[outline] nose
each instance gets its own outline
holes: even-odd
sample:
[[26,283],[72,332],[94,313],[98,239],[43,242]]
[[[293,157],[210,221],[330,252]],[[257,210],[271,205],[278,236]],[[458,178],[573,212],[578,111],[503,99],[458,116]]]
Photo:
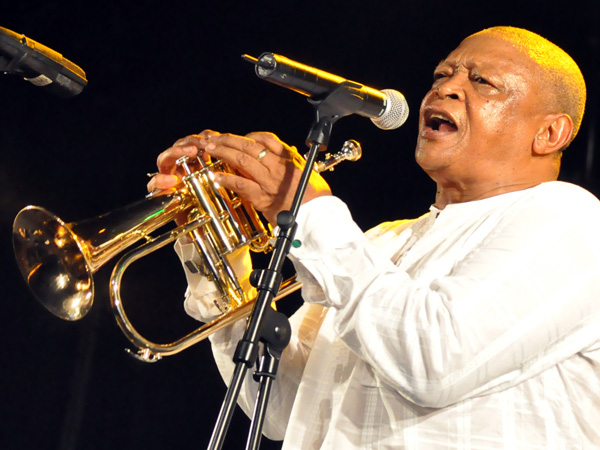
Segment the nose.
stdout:
[[457,100],[464,101],[465,95],[463,84],[465,80],[463,75],[459,73],[456,73],[452,75],[438,81],[439,84],[436,86],[436,90],[440,98],[444,99],[448,98]]

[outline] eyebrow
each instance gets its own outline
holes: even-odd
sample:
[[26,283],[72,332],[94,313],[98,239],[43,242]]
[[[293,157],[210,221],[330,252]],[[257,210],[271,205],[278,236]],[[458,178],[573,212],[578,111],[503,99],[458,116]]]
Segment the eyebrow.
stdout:
[[434,69],[434,70],[440,66],[441,65],[445,63],[446,63],[446,59],[443,59],[439,61],[436,65]]
[[434,71],[438,69],[441,65],[445,65],[454,68],[461,66],[465,67],[468,71],[477,70],[489,70],[495,67],[492,63],[492,65],[485,61],[480,61],[478,62],[471,59],[457,63],[457,62],[448,61],[448,59],[444,59],[439,62],[434,69]]

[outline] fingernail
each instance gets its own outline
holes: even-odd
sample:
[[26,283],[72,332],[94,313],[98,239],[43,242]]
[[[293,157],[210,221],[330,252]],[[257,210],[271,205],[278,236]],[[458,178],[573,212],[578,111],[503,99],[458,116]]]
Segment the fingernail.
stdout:
[[183,148],[183,152],[187,154],[191,154],[195,155],[197,152],[197,148],[193,146],[187,146]]
[[205,149],[208,151],[211,151],[215,149],[216,147],[216,146],[213,142],[207,144]]

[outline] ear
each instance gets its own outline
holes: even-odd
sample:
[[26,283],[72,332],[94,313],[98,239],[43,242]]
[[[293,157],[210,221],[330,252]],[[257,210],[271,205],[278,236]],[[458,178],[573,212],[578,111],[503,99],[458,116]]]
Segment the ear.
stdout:
[[553,114],[546,117],[544,124],[540,129],[534,139],[533,146],[533,153],[541,156],[556,153],[567,147],[571,139],[573,131],[573,122],[571,118],[568,114]]

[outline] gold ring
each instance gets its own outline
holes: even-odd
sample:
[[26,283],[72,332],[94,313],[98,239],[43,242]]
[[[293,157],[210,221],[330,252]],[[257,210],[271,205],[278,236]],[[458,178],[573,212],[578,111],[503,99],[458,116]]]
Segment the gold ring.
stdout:
[[257,155],[256,159],[260,162],[269,152],[270,151],[266,148],[265,148]]

